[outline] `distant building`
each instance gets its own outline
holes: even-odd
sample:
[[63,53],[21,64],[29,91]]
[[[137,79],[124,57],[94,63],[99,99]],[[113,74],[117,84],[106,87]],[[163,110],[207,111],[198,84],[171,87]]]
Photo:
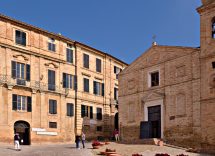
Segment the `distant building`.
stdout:
[[0,113],[0,141],[13,143],[13,136],[15,132],[19,133],[25,144],[51,142],[53,143],[74,141],[76,135],[80,135],[82,130],[86,133],[86,137],[91,138],[97,138],[98,136],[109,137],[114,129],[118,126],[117,120],[118,79],[118,73],[128,65],[124,62],[108,54],[76,41],[71,40],[63,36],[52,33],[19,21],[10,18],[0,14]]
[[119,117],[121,137],[123,141],[128,141],[133,142],[137,140],[148,138],[162,138],[170,143],[182,146],[191,147],[197,147],[207,151],[215,151],[215,63],[215,1],[203,1],[203,5],[197,9],[201,18],[201,48],[170,46],[164,46],[154,45],[127,67],[119,76]]

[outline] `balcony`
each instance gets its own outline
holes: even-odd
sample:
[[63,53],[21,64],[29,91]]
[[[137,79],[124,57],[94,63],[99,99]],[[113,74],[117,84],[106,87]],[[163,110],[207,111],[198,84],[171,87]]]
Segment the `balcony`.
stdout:
[[47,84],[39,81],[30,81],[30,82],[23,79],[15,79],[10,77],[12,76],[8,75],[1,75],[0,73],[0,84],[7,84],[9,86],[22,86],[31,88],[36,90],[47,91],[63,94],[68,94],[68,90],[64,88],[63,88],[60,86],[51,84]]
[[22,79],[16,79],[16,84],[19,85],[26,86],[26,80]]

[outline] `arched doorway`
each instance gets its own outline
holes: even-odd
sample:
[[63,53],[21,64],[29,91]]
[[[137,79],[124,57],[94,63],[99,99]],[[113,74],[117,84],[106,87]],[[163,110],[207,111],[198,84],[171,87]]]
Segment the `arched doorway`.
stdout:
[[25,145],[30,145],[30,124],[28,122],[24,121],[16,121],[14,124],[14,133],[18,133],[20,137],[20,144]]
[[114,123],[115,129],[119,130],[119,122],[118,111],[115,115],[114,119]]

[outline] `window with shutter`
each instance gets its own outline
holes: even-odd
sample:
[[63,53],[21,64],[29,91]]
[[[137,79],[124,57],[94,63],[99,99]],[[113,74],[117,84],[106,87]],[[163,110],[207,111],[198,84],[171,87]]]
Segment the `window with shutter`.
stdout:
[[72,63],[73,63],[73,50],[68,47],[67,46],[66,53],[66,58],[67,62]]
[[48,70],[48,90],[55,91],[56,88],[55,83],[55,71],[52,70]]
[[89,69],[89,55],[85,54],[83,54],[83,57],[84,67]]
[[84,79],[84,92],[89,92],[89,79],[85,78]]
[[116,79],[118,79],[118,75],[122,70],[122,69],[116,66],[114,66],[114,72],[116,75]]
[[81,116],[82,118],[86,116],[87,118],[88,116],[88,109],[89,107],[85,105],[81,105]]
[[55,100],[51,100],[50,98],[49,103],[49,113],[52,114],[57,114],[57,101]]
[[67,103],[67,116],[71,116],[69,117],[74,116],[74,105],[71,103]]
[[73,85],[74,76],[70,74],[63,73],[63,88],[70,88],[70,89],[74,88]]
[[96,71],[101,73],[101,59],[96,58]]
[[55,47],[55,40],[53,38],[49,38],[48,43],[48,50],[51,51],[55,52],[56,48]]
[[114,88],[114,100],[118,100],[118,88]]
[[16,44],[23,45],[21,46],[26,46],[26,33],[22,31],[18,30],[16,30],[15,33],[15,40]]
[[102,120],[102,108],[97,108],[97,120]]
[[22,95],[13,94],[12,97],[12,110],[22,111],[26,111],[27,110],[29,112],[31,112],[31,97],[21,96]]
[[104,83],[99,83],[101,82],[94,81],[93,83],[94,89],[93,93],[96,95],[99,95],[104,96]]
[[26,85],[26,81],[30,81],[30,77],[31,73],[30,70],[30,66],[29,64],[25,64],[13,61],[11,61],[11,74],[12,78],[17,79],[17,84],[20,85]]

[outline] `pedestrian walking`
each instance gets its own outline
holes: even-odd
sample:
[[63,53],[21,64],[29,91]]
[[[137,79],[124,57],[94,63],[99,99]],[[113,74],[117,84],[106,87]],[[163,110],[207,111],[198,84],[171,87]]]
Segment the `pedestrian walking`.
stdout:
[[76,148],[79,149],[80,149],[79,145],[80,141],[80,136],[77,135],[75,140],[76,144]]
[[83,148],[85,148],[85,138],[86,140],[85,135],[83,131],[81,136],[82,144]]
[[119,141],[119,132],[116,128],[113,133],[115,137],[115,141]]
[[19,142],[20,138],[18,133],[15,133],[14,138],[14,142],[15,150],[21,151],[20,144]]

